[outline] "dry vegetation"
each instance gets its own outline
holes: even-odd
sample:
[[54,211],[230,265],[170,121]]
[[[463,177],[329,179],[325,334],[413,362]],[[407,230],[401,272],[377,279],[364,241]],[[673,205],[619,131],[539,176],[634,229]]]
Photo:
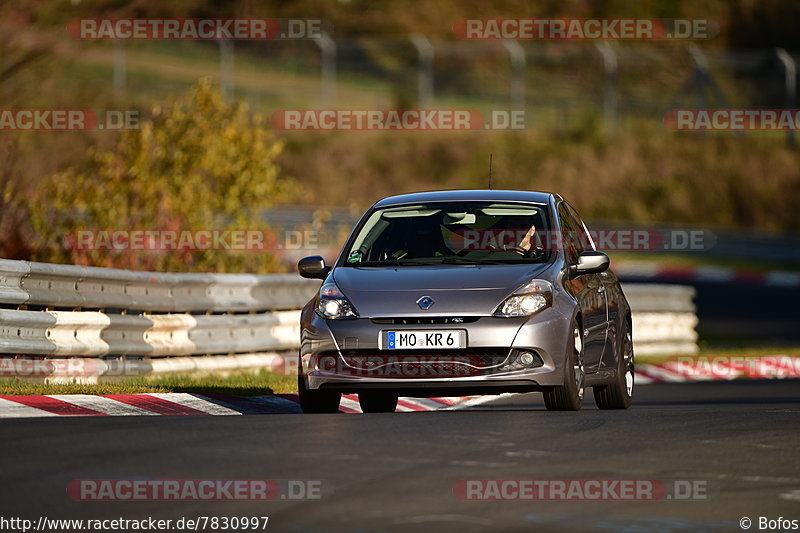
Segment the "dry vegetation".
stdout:
[[279,162],[288,173],[300,178],[304,202],[364,206],[387,194],[443,188],[485,188],[489,154],[494,153],[494,185],[499,188],[557,191],[569,198],[588,218],[665,222],[764,229],[770,231],[796,231],[800,226],[800,152],[785,146],[781,139],[760,139],[755,135],[742,139],[729,135],[677,135],[645,130],[605,138],[579,132],[561,135],[534,132],[436,134],[422,133],[386,134],[370,133],[306,134],[290,138]]

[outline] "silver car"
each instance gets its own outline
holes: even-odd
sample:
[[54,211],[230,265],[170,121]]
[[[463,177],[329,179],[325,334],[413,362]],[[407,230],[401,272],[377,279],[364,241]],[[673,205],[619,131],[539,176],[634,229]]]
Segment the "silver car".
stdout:
[[596,250],[592,238],[577,212],[558,194],[525,191],[459,190],[408,194],[381,199],[362,216],[332,267],[319,256],[303,258],[297,267],[302,277],[323,279],[319,292],[302,310],[299,391],[303,412],[337,412],[342,393],[357,393],[363,412],[392,412],[400,396],[425,397],[494,394],[505,392],[542,392],[549,410],[580,410],[586,387],[592,387],[597,406],[604,409],[625,409],[631,404],[634,374],[630,308],[605,254]]

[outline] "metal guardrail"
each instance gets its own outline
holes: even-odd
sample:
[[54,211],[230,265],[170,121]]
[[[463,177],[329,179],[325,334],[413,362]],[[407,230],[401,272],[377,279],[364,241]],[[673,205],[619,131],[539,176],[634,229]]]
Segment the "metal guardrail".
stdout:
[[295,348],[298,341],[299,306],[313,296],[320,283],[293,275],[170,274],[4,260],[0,260],[0,305],[18,309],[0,309],[0,353],[63,356],[166,356],[244,353]]
[[34,305],[52,308],[85,309],[95,310],[102,309],[148,312],[244,312],[297,309],[298,301],[307,301],[320,284],[291,274],[255,275],[239,274],[179,274],[143,272],[103,268],[4,260],[0,260],[0,303],[18,305]]
[[696,327],[698,322],[694,300],[696,290],[689,286],[658,284],[623,284],[623,289],[632,311],[633,335],[635,352],[642,355],[651,354],[689,354],[698,352]]
[[[261,275],[156,273],[18,261],[0,260],[0,354],[19,356],[43,356],[57,363],[60,358],[94,358],[107,362],[91,366],[98,372],[110,372],[119,366],[114,360],[123,361],[124,373],[193,368],[230,368],[232,361],[263,365],[265,360],[257,355],[266,352],[297,349],[299,337],[299,309],[318,290],[319,282],[289,274]],[[635,349],[640,353],[690,353],[697,350],[695,327],[697,321],[693,302],[694,288],[663,285],[623,285],[632,307]],[[207,359],[198,364],[197,355],[217,355],[230,358],[228,362],[212,363]],[[160,358],[176,358],[174,365]]]

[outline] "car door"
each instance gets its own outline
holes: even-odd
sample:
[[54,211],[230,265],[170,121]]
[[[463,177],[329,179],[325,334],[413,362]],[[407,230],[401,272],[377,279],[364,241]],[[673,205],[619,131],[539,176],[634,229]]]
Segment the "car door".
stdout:
[[[604,285],[599,274],[582,274],[565,282],[565,288],[576,300],[581,310],[583,333],[583,363],[587,373],[597,372],[604,351],[607,337],[608,312]],[[595,249],[593,243],[578,215],[571,210],[566,202],[562,202],[558,208],[558,215],[562,230],[562,235],[566,260],[571,264],[577,263],[579,252]]]
[[[617,310],[616,303],[617,299],[614,295],[616,285],[616,277],[609,270],[595,275],[597,280],[597,292],[601,294],[605,311],[605,318],[598,321],[598,343],[601,336],[603,346],[600,350],[600,356],[596,365],[591,370],[600,370],[603,364],[605,354],[612,348],[611,343],[612,331],[611,326],[616,318]],[[567,209],[582,233],[582,238],[578,241],[582,246],[581,251],[595,251],[596,247],[585,223],[574,208],[567,203]]]
[[622,319],[621,314],[620,302],[622,298],[622,292],[617,277],[610,269],[600,274],[601,281],[604,287],[608,313],[606,344],[603,357],[602,358],[598,370],[616,369],[617,364],[616,359],[612,354],[619,353],[617,348],[618,334],[618,328]]

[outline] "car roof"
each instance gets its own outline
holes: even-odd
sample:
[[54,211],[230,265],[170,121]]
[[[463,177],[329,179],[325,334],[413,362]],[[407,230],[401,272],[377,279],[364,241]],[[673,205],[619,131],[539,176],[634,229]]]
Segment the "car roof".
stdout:
[[466,190],[447,190],[420,192],[387,197],[377,202],[374,207],[380,207],[427,202],[470,201],[502,201],[539,203],[546,204],[550,202],[552,194],[545,192],[510,190],[470,189]]

